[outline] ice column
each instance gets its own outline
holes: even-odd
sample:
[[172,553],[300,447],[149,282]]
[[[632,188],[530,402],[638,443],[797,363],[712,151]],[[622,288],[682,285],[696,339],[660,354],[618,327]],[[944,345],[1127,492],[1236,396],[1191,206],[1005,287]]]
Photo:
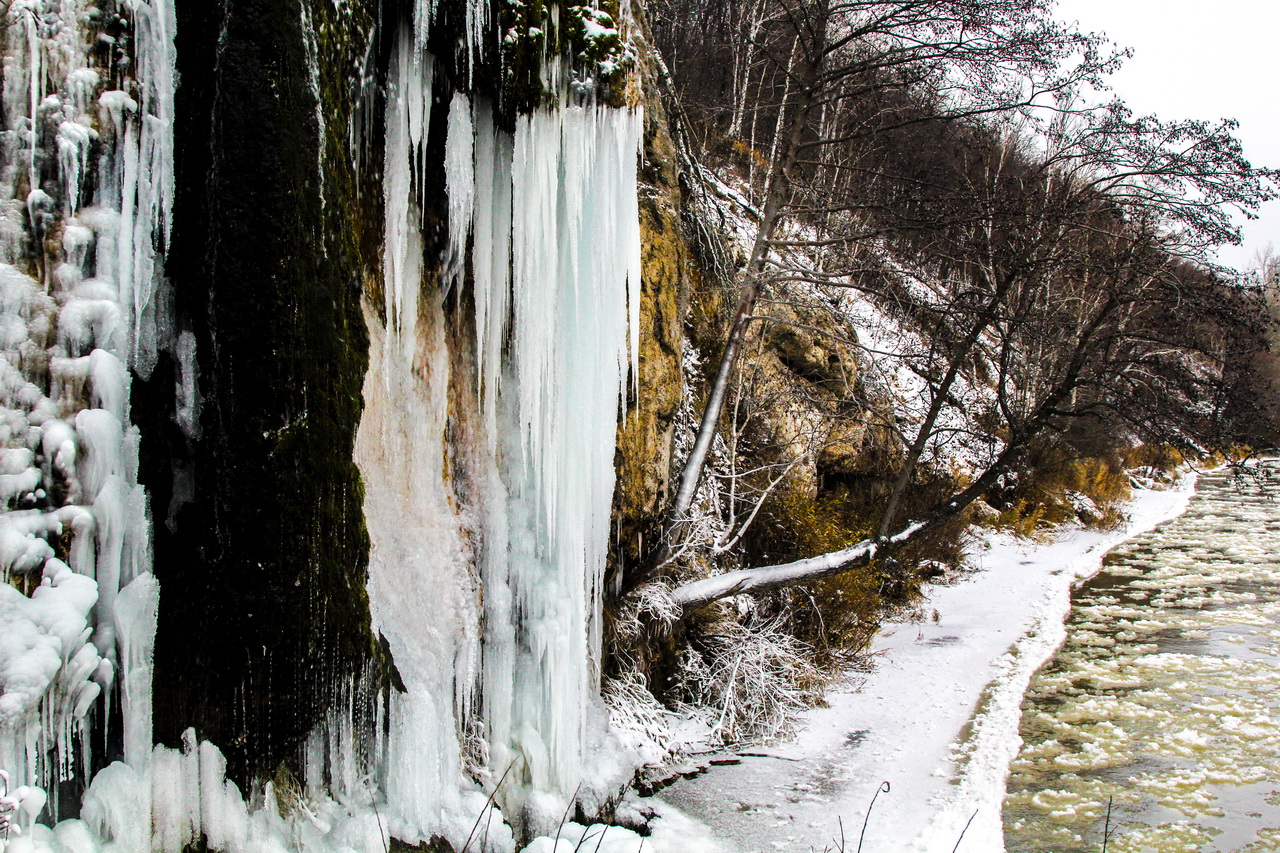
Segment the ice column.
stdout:
[[[370,314],[370,367],[364,389],[365,407],[357,435],[356,460],[367,486],[364,510],[371,541],[368,589],[374,629],[386,637],[405,691],[393,691],[389,705],[382,784],[390,830],[400,839],[426,841],[438,833],[460,847],[485,803],[485,795],[464,785],[461,736],[478,674],[480,614],[473,550],[463,536],[464,521],[445,469],[445,437],[451,373],[441,289],[423,291],[424,259],[420,218],[423,153],[429,128],[433,60],[417,48],[410,33],[402,33],[392,62],[385,151],[385,325]],[[467,138],[451,140],[454,159],[466,155],[466,164],[454,163],[450,174],[463,176],[470,194],[471,150],[469,106],[462,97]],[[460,252],[467,246],[464,229]]]
[[[490,784],[509,774],[497,797],[509,817],[536,828],[560,813],[580,782],[595,775],[593,745],[606,737],[598,695],[601,576],[605,562],[614,479],[615,434],[637,327],[640,245],[635,175],[643,121],[639,113],[591,104],[540,110],[518,119],[514,135],[496,127],[491,105],[456,93],[448,104],[444,168],[449,236],[440,258],[424,259],[421,227],[423,150],[431,116],[432,61],[407,32],[401,34],[392,62],[386,138],[385,318],[370,316],[372,351],[356,457],[368,487],[364,509],[372,543],[369,592],[376,627],[387,639],[407,692],[394,694],[390,705],[384,791],[398,830],[422,838],[469,828],[482,801],[463,764],[479,762]],[[474,306],[475,355],[455,351],[466,340],[445,312],[447,298],[454,316]],[[453,376],[473,361],[476,389],[462,395]],[[461,418],[478,444],[457,448],[453,419]],[[431,266],[441,269],[441,287],[426,283]],[[467,489],[458,489],[458,466],[466,467]],[[450,289],[470,277],[469,292]]]
[[[595,716],[600,646],[600,590],[614,481],[614,451],[620,399],[628,371],[628,343],[638,299],[640,249],[635,177],[642,122],[639,112],[588,106],[536,112],[518,120],[511,167],[512,229],[511,332],[500,385],[491,361],[484,361],[483,387],[499,396],[495,450],[509,495],[505,514],[488,520],[485,561],[486,619],[484,707],[494,768],[516,760],[524,766],[532,821],[553,802],[562,804],[590,771],[587,745],[603,724]],[[494,313],[491,298],[483,313]]]
[[434,61],[430,56],[419,51],[411,34],[403,30],[391,60],[385,125],[384,194],[386,220],[384,250],[384,305],[389,335],[405,353],[412,347],[412,327],[416,323],[418,298],[423,272],[423,250],[418,199],[431,108]]

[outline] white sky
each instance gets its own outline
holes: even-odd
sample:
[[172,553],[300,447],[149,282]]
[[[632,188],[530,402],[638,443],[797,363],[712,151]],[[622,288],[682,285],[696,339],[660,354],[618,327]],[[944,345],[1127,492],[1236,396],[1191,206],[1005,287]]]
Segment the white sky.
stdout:
[[[1153,113],[1165,119],[1237,119],[1245,153],[1254,165],[1280,168],[1280,0],[1059,0],[1058,18],[1079,23],[1081,30],[1106,33],[1115,44],[1133,49],[1134,55],[1112,79],[1113,90],[1137,113]],[[1271,243],[1280,251],[1280,200],[1262,207],[1260,220],[1244,223],[1244,245],[1222,249],[1219,260],[1231,266],[1247,267],[1256,251]]]

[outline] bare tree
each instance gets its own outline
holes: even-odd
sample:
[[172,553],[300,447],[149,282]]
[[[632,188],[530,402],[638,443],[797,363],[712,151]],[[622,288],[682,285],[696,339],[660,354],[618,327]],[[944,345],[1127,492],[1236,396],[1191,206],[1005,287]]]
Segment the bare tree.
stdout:
[[[772,256],[780,247],[799,245],[782,234],[799,211],[811,216],[819,209],[796,190],[803,172],[813,177],[841,170],[834,152],[858,147],[869,138],[918,119],[877,111],[865,116],[858,107],[873,92],[929,85],[939,100],[931,120],[953,120],[1019,109],[1084,82],[1100,83],[1100,75],[1114,64],[1116,56],[1100,53],[1100,40],[1056,25],[1047,15],[1048,3],[1038,0],[774,0],[774,19],[789,38],[771,41],[774,67],[786,69],[757,236],[745,267],[739,274],[737,306],[703,414],[697,439],[682,472],[670,513],[671,527],[678,528],[691,503],[724,406],[726,394],[756,302],[770,277]],[[852,124],[828,118],[838,114],[855,118]],[[849,203],[836,200],[834,210],[849,210]],[[785,59],[777,54],[779,43],[788,45]]]
[[[1212,437],[1227,389],[1224,381],[1236,317],[1223,310],[1224,284],[1202,270],[1173,260],[1143,237],[1127,233],[1125,227],[1078,249],[1092,270],[1087,281],[1053,274],[1021,279],[1006,291],[979,347],[998,369],[993,385],[1005,441],[996,459],[965,486],[918,519],[866,539],[839,551],[780,565],[746,569],[684,584],[673,595],[686,611],[743,591],[756,593],[841,574],[919,540],[988,492],[1005,472],[1015,471],[1038,438],[1067,431],[1071,423],[1085,418],[1129,430],[1138,437],[1187,445]],[[1170,315],[1195,312],[1195,323],[1170,323]]]
[[[681,606],[691,609],[728,595],[772,589],[843,573],[917,540],[955,517],[1023,459],[1035,442],[1081,419],[1108,422],[1142,438],[1191,445],[1213,438],[1222,423],[1236,326],[1249,323],[1252,301],[1201,264],[1204,248],[1233,236],[1225,207],[1249,209],[1274,195],[1270,174],[1245,162],[1228,124],[1166,123],[1132,118],[1115,104],[1099,110],[1064,111],[1049,131],[1047,147],[1010,131],[964,164],[944,194],[948,204],[934,208],[929,251],[955,273],[936,301],[917,299],[915,308],[933,312],[951,331],[935,338],[942,343],[913,369],[926,380],[929,405],[908,445],[874,535],[843,550],[782,565],[746,569],[686,584],[674,593]],[[964,487],[915,521],[900,525],[898,509],[927,444],[937,439],[942,410],[958,405],[952,393],[963,370],[980,361],[990,376],[1004,449]],[[782,246],[846,259],[815,272],[779,258],[760,263],[760,276],[885,292],[883,275],[864,281],[865,252],[851,251],[887,224],[884,211],[870,223],[861,210],[813,236],[771,241],[770,248]]]

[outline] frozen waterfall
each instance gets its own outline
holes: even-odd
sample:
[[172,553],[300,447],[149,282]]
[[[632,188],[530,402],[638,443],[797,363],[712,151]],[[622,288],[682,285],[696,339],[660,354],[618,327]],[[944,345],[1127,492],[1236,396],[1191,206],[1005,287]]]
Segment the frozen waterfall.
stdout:
[[[513,135],[495,127],[491,105],[457,93],[447,101],[446,183],[449,234],[441,280],[427,281],[421,250],[419,175],[431,118],[434,61],[405,33],[391,65],[395,102],[387,113],[385,183],[387,203],[385,324],[369,314],[374,346],[356,455],[366,482],[387,484],[365,497],[372,547],[369,588],[375,627],[386,636],[408,693],[391,701],[386,795],[402,838],[465,835],[484,797],[467,778],[466,764],[479,765],[503,810],[534,828],[551,829],[580,784],[630,771],[593,766],[612,754],[598,694],[600,590],[614,481],[614,444],[638,301],[640,247],[635,178],[642,120],[637,111],[568,104],[519,117]],[[470,272],[474,325],[464,330],[445,314],[444,299]]]
[[[590,812],[629,780],[633,761],[612,736],[599,694],[602,578],[609,539],[616,433],[639,330],[640,241],[635,178],[644,120],[639,110],[608,107],[559,79],[560,60],[549,55],[543,81],[559,100],[513,118],[471,91],[472,67],[499,44],[484,4],[468,3],[456,68],[426,52],[435,3],[419,0],[388,55],[380,195],[384,224],[380,282],[364,291],[370,354],[354,456],[365,485],[369,612],[394,666],[391,689],[369,671],[336,688],[334,703],[302,749],[301,773],[242,791],[229,780],[219,747],[189,730],[178,749],[153,745],[152,665],[161,588],[152,574],[151,511],[139,477],[140,434],[131,417],[131,377],[149,377],[163,353],[175,366],[173,427],[191,441],[201,436],[195,335],[175,328],[164,267],[174,200],[175,17],[170,0],[15,0],[5,32],[4,132],[0,134],[0,592],[0,763],[17,803],[11,817],[23,835],[0,839],[0,851],[174,851],[201,838],[219,850],[384,851],[390,836],[412,843],[442,837],[460,849],[512,851],[518,836],[550,831],[576,800]],[[321,109],[320,45],[303,5],[306,70],[322,139],[330,119]],[[103,52],[108,24],[129,32],[128,48]],[[102,741],[123,758],[102,769],[92,750]]]
[[[17,826],[36,849],[89,837],[146,840],[151,795],[143,775],[151,753],[151,665],[159,588],[151,574],[148,498],[138,483],[138,430],[130,424],[130,369],[146,376],[168,341],[161,260],[168,237],[173,193],[174,14],[169,0],[128,0],[101,8],[80,0],[17,0],[6,9],[3,105],[6,123],[0,144],[0,460],[0,684],[0,765],[18,802]],[[57,815],[61,788],[88,784],[92,765],[91,719],[104,726],[119,702],[125,762],[100,772],[82,798],[82,820],[64,821],[54,831],[32,823],[44,807]],[[94,52],[104,14],[129,21],[134,41],[130,68],[104,67]]]

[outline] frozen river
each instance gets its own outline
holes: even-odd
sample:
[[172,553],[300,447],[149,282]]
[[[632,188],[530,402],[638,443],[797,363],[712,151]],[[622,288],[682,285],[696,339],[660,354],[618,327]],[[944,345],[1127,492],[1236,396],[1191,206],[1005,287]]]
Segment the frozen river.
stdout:
[[1013,764],[1004,811],[1006,849],[1013,853],[1099,851],[1106,833],[1107,851],[1272,851],[1280,849],[1280,503],[1254,489],[1238,490],[1226,474],[1203,475],[1186,514],[1112,552],[1100,573],[1075,592],[1066,643],[1055,659],[1035,676],[1023,704],[1022,749]]

